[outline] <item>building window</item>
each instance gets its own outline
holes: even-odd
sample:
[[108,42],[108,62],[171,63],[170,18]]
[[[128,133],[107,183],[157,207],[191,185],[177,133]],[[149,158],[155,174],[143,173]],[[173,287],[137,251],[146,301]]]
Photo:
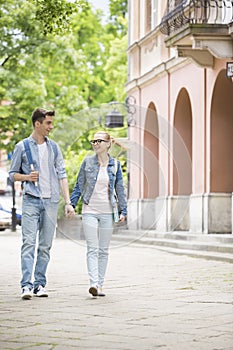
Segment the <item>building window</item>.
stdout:
[[145,33],[147,33],[154,29],[155,28],[157,24],[157,20],[156,16],[157,12],[157,0],[145,0]]
[[184,5],[185,3],[185,1],[183,0],[172,0],[168,1],[168,7],[169,11],[171,11],[175,9],[175,7],[183,3]]
[[157,23],[157,17],[156,19],[157,9],[157,0],[152,0],[152,4],[151,9],[152,13],[151,17],[151,21],[152,29],[156,27]]
[[145,3],[145,32],[148,33],[151,29],[151,0],[146,0]]

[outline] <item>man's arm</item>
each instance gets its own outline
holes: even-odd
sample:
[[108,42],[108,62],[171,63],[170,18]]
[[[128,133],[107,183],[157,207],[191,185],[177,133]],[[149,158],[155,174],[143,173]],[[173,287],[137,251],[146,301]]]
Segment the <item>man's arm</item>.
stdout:
[[23,182],[27,181],[34,182],[38,181],[38,172],[34,171],[33,171],[29,174],[24,174],[16,173],[13,175],[14,181],[19,181]]
[[11,164],[9,174],[10,179],[13,183],[14,181],[29,182],[34,182],[38,181],[38,171],[31,171],[26,167],[26,163],[22,163],[23,155],[23,149],[24,149],[22,141],[15,146],[15,147],[11,161]]
[[60,181],[60,185],[61,189],[65,202],[65,214],[67,217],[71,217],[75,215],[75,211],[73,207],[70,202],[70,199],[69,190],[67,178],[63,178],[58,181]]

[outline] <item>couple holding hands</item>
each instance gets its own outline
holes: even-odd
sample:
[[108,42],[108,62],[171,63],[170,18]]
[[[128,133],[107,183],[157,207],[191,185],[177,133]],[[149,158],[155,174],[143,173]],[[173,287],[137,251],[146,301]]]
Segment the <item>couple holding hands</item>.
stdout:
[[[47,297],[46,284],[46,272],[50,257],[50,251],[56,226],[58,206],[61,189],[65,202],[65,216],[71,218],[75,215],[75,209],[78,199],[82,198],[82,223],[87,246],[87,266],[90,284],[89,293],[93,296],[105,296],[103,286],[108,259],[108,251],[113,229],[114,220],[123,222],[126,220],[127,210],[126,198],[124,189],[122,171],[120,162],[109,155],[109,149],[114,141],[106,131],[98,131],[91,142],[95,155],[86,157],[83,161],[77,177],[76,184],[70,197],[65,167],[62,154],[58,145],[52,140],[48,136],[53,127],[53,121],[54,111],[37,108],[32,115],[33,132],[27,139],[27,148],[23,139],[15,147],[12,157],[9,175],[11,181],[23,181],[22,226],[21,267],[22,277],[21,281],[22,299],[31,299],[33,295],[39,297]],[[118,219],[114,213],[118,212],[116,197],[121,211]],[[35,251],[37,247],[37,254],[35,259]],[[31,281],[34,273],[34,282]]]

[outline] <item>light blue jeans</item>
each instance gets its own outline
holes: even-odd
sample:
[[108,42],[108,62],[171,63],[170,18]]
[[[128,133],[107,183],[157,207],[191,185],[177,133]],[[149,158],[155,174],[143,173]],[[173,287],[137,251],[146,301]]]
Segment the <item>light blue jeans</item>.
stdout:
[[104,280],[106,270],[108,261],[108,254],[109,246],[113,230],[113,214],[82,214],[82,220],[84,233],[87,245],[87,265],[90,282],[90,285],[95,285],[99,287],[102,287]]
[[[22,288],[26,286],[30,288],[35,288],[40,285],[45,286],[46,284],[46,272],[50,257],[50,250],[51,248],[55,230],[57,218],[58,203],[53,203],[48,199],[41,199],[25,194],[23,198],[22,215],[22,236],[21,259],[22,278],[21,283]],[[34,272],[34,283],[32,283],[32,278],[35,256],[35,251],[37,245],[37,255]],[[37,234],[38,236],[38,245],[37,242]]]

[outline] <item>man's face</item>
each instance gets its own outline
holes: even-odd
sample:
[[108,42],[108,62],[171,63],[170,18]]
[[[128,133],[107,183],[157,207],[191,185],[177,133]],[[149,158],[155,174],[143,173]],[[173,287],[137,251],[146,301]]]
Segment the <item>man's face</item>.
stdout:
[[53,117],[51,116],[46,116],[42,123],[37,122],[35,123],[39,123],[37,125],[37,133],[38,131],[41,135],[42,136],[48,136],[53,127]]

